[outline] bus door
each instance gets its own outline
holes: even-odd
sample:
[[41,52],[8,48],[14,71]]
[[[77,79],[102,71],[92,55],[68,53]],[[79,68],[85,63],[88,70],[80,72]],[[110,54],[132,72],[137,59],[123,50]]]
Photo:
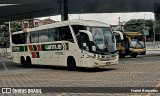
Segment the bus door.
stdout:
[[118,48],[118,49],[120,53],[120,57],[121,56],[123,55],[123,57],[125,53],[126,55],[126,37],[124,37],[124,38],[121,42],[120,40],[120,44]]
[[80,45],[79,45],[82,51],[81,50],[81,55],[82,65],[86,66],[86,65],[91,63],[88,61],[90,61],[88,56],[90,48],[90,43],[89,45],[90,41],[89,43],[89,38],[87,34],[83,33],[81,33],[81,37],[79,42],[81,42]]
[[129,37],[127,35],[124,39],[124,41],[125,53],[126,55],[129,54]]
[[59,64],[59,59],[56,54],[57,51],[47,51],[46,54],[46,64],[53,65],[59,65],[58,62]]
[[41,51],[36,53],[39,53],[39,57],[37,61],[39,65],[40,64],[45,65],[46,63],[45,51]]

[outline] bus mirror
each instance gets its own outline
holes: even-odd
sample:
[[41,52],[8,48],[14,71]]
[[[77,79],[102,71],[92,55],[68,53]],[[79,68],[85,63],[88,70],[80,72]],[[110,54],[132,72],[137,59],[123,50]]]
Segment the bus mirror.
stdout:
[[114,31],[115,36],[116,35],[119,35],[121,40],[125,39],[124,38],[122,32],[118,31]]
[[93,41],[93,38],[91,32],[90,32],[86,30],[79,30],[80,33],[84,33],[88,35],[89,39],[89,41]]

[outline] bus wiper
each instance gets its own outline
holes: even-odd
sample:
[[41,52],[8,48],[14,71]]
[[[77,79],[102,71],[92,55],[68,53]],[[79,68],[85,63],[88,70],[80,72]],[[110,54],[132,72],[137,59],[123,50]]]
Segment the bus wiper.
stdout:
[[108,53],[109,52],[108,47],[107,49],[108,45],[108,41],[105,37],[104,39],[105,45],[104,51],[105,49]]
[[137,41],[137,45],[138,44],[142,47],[144,46],[139,42],[141,41]]
[[96,52],[98,48],[99,51],[100,49],[97,44],[93,41],[92,42],[93,44],[91,45],[96,47]]
[[104,36],[104,40],[105,44],[109,45],[108,44],[108,41]]

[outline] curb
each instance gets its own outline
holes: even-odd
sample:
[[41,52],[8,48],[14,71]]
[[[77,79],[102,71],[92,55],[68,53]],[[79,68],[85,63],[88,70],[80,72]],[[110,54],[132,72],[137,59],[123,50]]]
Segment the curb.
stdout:
[[160,51],[160,48],[156,49],[145,49],[148,51]]

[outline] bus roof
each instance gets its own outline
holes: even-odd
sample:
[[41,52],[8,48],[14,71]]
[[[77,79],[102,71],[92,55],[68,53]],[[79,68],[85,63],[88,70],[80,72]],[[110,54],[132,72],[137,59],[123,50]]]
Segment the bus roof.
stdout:
[[[53,23],[52,24],[44,25],[38,27],[27,29],[27,32],[31,32],[37,30],[42,30],[47,29],[60,27],[70,25],[82,25],[87,26],[102,27],[111,27],[107,24],[102,22],[90,20],[68,20],[70,21],[65,21]],[[17,31],[19,32],[15,32],[11,35],[17,34],[24,33],[24,31]]]
[[122,31],[123,35],[134,36],[141,36],[143,34],[139,32],[123,32]]

